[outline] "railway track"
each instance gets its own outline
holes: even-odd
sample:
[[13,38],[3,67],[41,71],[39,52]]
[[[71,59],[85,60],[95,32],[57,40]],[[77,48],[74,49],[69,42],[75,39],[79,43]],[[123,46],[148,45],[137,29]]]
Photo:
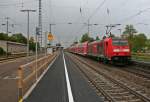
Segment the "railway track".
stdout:
[[150,63],[149,62],[139,61],[132,60],[133,64],[140,67],[146,68],[150,68]]
[[3,72],[0,73],[0,76],[1,78],[5,77],[14,71],[14,69],[9,70],[11,69],[7,70]]
[[[15,59],[19,58],[26,57],[26,53],[21,54],[23,53],[19,54],[10,55],[6,57],[0,57],[0,63],[4,63],[3,62]],[[34,56],[35,54],[30,53],[29,56]]]
[[[5,67],[0,70],[0,79],[5,79],[7,77],[16,77],[17,75],[16,71],[21,64],[24,64],[29,62],[35,60],[35,56],[31,55],[33,56],[27,57],[23,57],[25,58],[18,59],[10,63],[8,64],[10,65],[4,64],[3,63],[0,67]],[[40,58],[45,54],[42,54],[37,57]]]
[[126,68],[120,68],[125,71],[136,75],[143,78],[150,80],[150,70],[147,70],[143,68],[137,67],[136,66],[134,67],[130,66]]
[[116,80],[108,75],[104,73],[99,71],[98,69],[97,71],[97,68],[86,62],[75,56],[72,58],[71,56],[71,59],[77,63],[79,63],[75,65],[78,66],[78,67],[86,77],[96,89],[98,92],[102,94],[105,100],[105,101],[114,102],[150,102],[150,99],[146,96],[137,91],[130,88],[126,85],[118,80]]
[[142,90],[146,92],[146,94],[149,94],[150,96],[150,71],[149,67],[143,67],[145,68],[138,66],[121,66],[123,67],[117,66],[102,64],[97,63],[97,61],[94,61],[90,59],[86,58],[85,58],[81,56],[81,58],[85,60],[86,61],[87,61],[91,64],[98,66],[96,67],[101,67],[101,71],[103,68],[103,71],[111,72],[109,73],[113,75],[112,76],[117,78],[118,79],[123,81],[123,83],[127,83],[129,87],[131,85],[132,88],[134,85],[134,89],[136,88],[138,90]]

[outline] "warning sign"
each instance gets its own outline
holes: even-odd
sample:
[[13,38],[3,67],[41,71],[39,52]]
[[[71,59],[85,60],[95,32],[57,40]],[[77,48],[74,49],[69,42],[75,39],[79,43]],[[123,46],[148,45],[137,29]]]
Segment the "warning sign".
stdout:
[[48,40],[53,40],[54,38],[54,37],[50,32],[48,35]]

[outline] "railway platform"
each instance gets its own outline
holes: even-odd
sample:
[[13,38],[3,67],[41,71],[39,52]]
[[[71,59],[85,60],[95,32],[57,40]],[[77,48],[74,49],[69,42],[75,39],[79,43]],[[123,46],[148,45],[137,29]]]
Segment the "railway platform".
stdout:
[[24,102],[102,102],[102,100],[96,93],[94,89],[90,86],[88,82],[82,74],[74,64],[71,60],[69,60],[67,56],[62,52],[61,52],[54,62],[50,67],[46,73],[36,86],[27,96],[24,100]]

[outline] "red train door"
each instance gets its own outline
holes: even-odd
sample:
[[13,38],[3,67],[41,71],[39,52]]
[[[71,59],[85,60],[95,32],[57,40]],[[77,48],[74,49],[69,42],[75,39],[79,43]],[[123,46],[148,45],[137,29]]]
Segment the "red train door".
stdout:
[[107,40],[104,44],[104,53],[105,57],[108,57],[108,44]]

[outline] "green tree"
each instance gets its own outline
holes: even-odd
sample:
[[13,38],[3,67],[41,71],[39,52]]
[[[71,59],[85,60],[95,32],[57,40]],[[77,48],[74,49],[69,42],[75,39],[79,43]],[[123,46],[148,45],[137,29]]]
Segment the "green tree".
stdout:
[[[30,37],[29,44],[29,49],[33,51],[37,50],[36,49],[36,43],[34,39],[34,37]],[[39,41],[37,44],[37,48],[39,51],[40,46]]]
[[146,42],[146,47],[147,45],[148,50],[150,50],[150,40],[149,38]]
[[37,50],[36,49],[36,43],[34,42],[34,38],[32,37],[30,37],[29,44],[29,49],[33,51]]
[[11,36],[10,36],[9,40],[15,42],[22,43],[26,44],[27,42],[27,40],[25,36],[22,35],[24,34],[19,33],[18,34],[14,34]]
[[147,38],[144,33],[140,33],[140,34],[134,36],[133,41],[133,50],[136,51],[140,51],[145,50],[143,49],[147,46],[146,45]]
[[124,34],[128,37],[131,38],[133,38],[134,34],[138,32],[137,31],[134,27],[133,25],[126,25],[125,30],[123,33]]
[[29,41],[31,42],[35,42],[33,36],[32,38],[31,36]]
[[133,25],[126,25],[125,30],[126,31],[124,31],[122,36],[128,40],[130,46],[133,51],[136,51],[136,48],[134,47],[135,43],[135,39],[137,39],[133,37],[135,37],[135,33],[137,33],[137,31],[134,27]]
[[8,35],[3,33],[0,33],[0,40],[8,40]]
[[90,42],[94,41],[94,38],[90,37],[89,37],[88,33],[86,33],[83,35],[82,36],[80,41],[81,43],[86,41]]
[[4,55],[6,53],[3,49],[3,48],[0,47],[0,55]]

